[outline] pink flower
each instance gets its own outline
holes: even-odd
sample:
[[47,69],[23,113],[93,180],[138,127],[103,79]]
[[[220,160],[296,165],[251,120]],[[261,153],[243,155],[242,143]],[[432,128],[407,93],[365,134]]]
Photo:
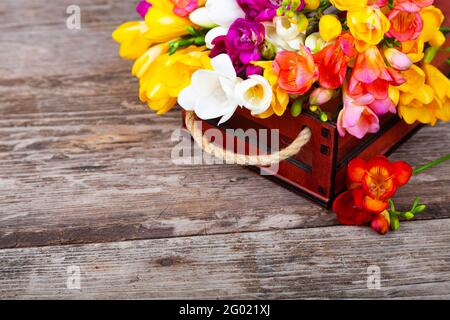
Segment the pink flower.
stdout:
[[388,30],[387,36],[396,38],[398,41],[403,42],[412,40],[416,40],[420,35],[422,31],[423,27],[423,19],[418,11],[414,12],[404,11],[400,10],[399,7],[395,7],[390,13],[388,17],[391,22],[391,26],[389,32]]
[[198,8],[198,0],[171,0],[171,1],[174,5],[174,10],[173,10],[175,14],[182,17],[186,17],[192,12]]
[[381,8],[388,5],[388,0],[369,0],[368,3],[368,5],[375,6],[379,8]]
[[361,140],[367,133],[375,133],[380,130],[379,119],[375,113],[366,105],[373,100],[370,96],[365,96],[358,99],[352,98],[348,93],[347,86],[345,86],[343,95],[344,99],[344,107],[339,114],[337,124],[338,131],[341,136],[345,136],[347,132]]
[[402,11],[411,12],[419,12],[422,8],[430,6],[434,3],[434,0],[396,0],[395,5],[395,9]]
[[348,95],[359,102],[364,100],[364,105],[370,107],[372,111],[378,115],[382,115],[388,112],[396,113],[396,107],[389,97],[388,91],[390,86],[399,86],[406,81],[397,70],[387,67],[378,48],[373,45],[357,56],[353,70],[348,85]]
[[394,48],[385,48],[384,51],[384,55],[386,59],[391,66],[397,70],[401,71],[405,71],[410,69],[413,63],[409,57],[404,53]]

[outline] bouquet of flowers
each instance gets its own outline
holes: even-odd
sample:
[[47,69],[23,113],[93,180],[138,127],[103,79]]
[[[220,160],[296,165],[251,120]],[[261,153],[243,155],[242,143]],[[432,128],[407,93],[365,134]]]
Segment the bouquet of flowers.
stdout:
[[[434,0],[143,0],[138,3],[136,9],[143,20],[124,23],[114,31],[113,38],[120,43],[120,56],[135,61],[131,72],[140,80],[139,98],[158,114],[164,114],[176,105],[203,120],[218,119],[220,124],[229,120],[238,108],[247,108],[253,117],[265,118],[282,116],[287,112],[297,118],[306,107],[323,122],[335,121],[340,136],[351,135],[359,139],[380,130],[380,117],[388,113],[396,114],[410,125],[416,122],[433,125],[439,120],[450,121],[450,80],[431,63],[446,41],[443,12],[434,5]],[[354,225],[369,224],[380,233],[399,229],[399,218],[411,219],[425,209],[417,197],[409,211],[403,212],[397,210],[392,200],[398,189],[407,183],[411,176],[449,159],[449,155],[414,170],[405,162],[391,162],[382,155],[366,161],[357,157],[349,162],[347,173],[348,190],[337,198],[333,207],[340,223]],[[296,142],[302,146],[308,142],[309,137],[305,136]],[[336,107],[328,108],[331,103]]]
[[[165,113],[177,104],[204,120],[220,118],[220,124],[230,119],[238,107],[249,109],[253,116],[264,118],[281,116],[289,109],[293,116],[298,116],[307,105],[323,121],[336,120],[340,135],[351,134],[359,139],[380,129],[379,117],[387,113],[396,113],[409,124],[417,122],[434,125],[439,120],[450,121],[450,82],[431,62],[445,41],[444,14],[433,4],[434,0],[151,0],[139,1],[136,10],[145,20],[125,23],[113,33],[113,38],[121,44],[120,53],[123,58],[136,60],[131,73],[140,79],[139,98],[159,114]],[[341,96],[341,108],[331,112],[322,111],[321,105]]]

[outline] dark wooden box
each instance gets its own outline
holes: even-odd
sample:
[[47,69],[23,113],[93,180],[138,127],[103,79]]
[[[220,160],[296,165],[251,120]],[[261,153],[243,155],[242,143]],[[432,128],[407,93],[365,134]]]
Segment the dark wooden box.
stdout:
[[[220,128],[224,134],[223,146],[226,146],[228,139],[235,139],[234,144],[228,144],[236,146],[238,142],[243,142],[243,138],[235,135],[231,136],[225,129],[269,129],[279,129],[280,141],[280,148],[284,148],[296,138],[301,129],[306,126],[311,129],[312,135],[311,139],[296,156],[281,162],[275,173],[271,168],[259,168],[268,175],[263,176],[273,179],[291,189],[324,206],[329,206],[331,202],[345,187],[346,166],[350,160],[357,156],[368,158],[378,154],[388,154],[418,129],[419,125],[408,126],[395,115],[387,116],[382,119],[382,125],[380,131],[375,134],[367,135],[364,139],[359,140],[349,135],[345,137],[340,137],[337,131],[336,124],[331,122],[324,123],[311,113],[306,112],[295,119],[288,111],[281,117],[274,116],[269,119],[254,118],[250,113],[243,109],[239,109],[233,117],[226,123],[218,126],[216,121],[203,121],[203,131],[213,128]],[[257,147],[257,143],[245,139],[246,149]],[[270,138],[268,138],[267,150],[262,144],[260,152],[270,152]]]
[[[225,140],[222,145],[226,146],[227,139],[234,139],[235,143],[243,140],[238,136],[231,136],[226,134],[225,129],[279,129],[280,137],[280,148],[287,146],[296,138],[302,128],[306,126],[312,130],[312,138],[297,155],[280,163],[278,170],[274,175],[264,175],[326,207],[330,206],[335,197],[345,188],[346,170],[348,162],[355,157],[361,157],[365,159],[381,154],[387,154],[391,152],[420,128],[420,124],[408,125],[396,115],[390,114],[380,118],[381,127],[379,133],[367,135],[364,139],[360,140],[349,135],[340,138],[335,122],[322,123],[313,113],[305,112],[296,118],[291,116],[288,109],[283,117],[272,116],[268,119],[261,119],[251,116],[249,112],[239,108],[233,117],[223,125],[218,126],[216,121],[203,121],[202,131],[213,128],[220,128],[225,134]],[[450,25],[450,4],[443,0],[436,0],[435,5],[443,10],[446,17],[445,25]],[[448,57],[448,53],[442,53],[435,60],[433,64],[441,67],[448,74],[450,67],[444,63]],[[245,140],[246,148],[255,147],[251,141]],[[329,104],[328,108],[336,108],[336,103]],[[253,168],[258,170],[269,171],[271,169],[262,168]],[[444,48],[450,45],[448,40]]]

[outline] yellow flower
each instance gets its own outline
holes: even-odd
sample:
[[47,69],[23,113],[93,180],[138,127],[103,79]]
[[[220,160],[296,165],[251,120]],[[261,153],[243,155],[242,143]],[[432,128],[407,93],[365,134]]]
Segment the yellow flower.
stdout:
[[113,39],[121,45],[119,53],[122,58],[126,59],[135,60],[140,56],[149,48],[152,43],[152,41],[144,38],[144,35],[148,30],[147,26],[144,21],[134,21],[125,23],[120,26],[114,31],[112,35]]
[[420,37],[423,42],[428,42],[434,47],[440,47],[444,44],[446,40],[445,36],[439,29],[444,21],[444,16],[441,10],[433,6],[429,6],[422,9],[420,13],[424,23],[422,31]]
[[257,116],[264,119],[271,117],[274,113],[278,116],[282,116],[284,114],[289,103],[289,96],[286,91],[279,87],[278,82],[278,76],[274,71],[272,66],[274,61],[258,61],[253,63],[254,65],[262,67],[264,70],[264,76],[269,82],[272,88],[273,93],[272,98],[271,106],[263,113]]
[[444,34],[439,30],[445,18],[441,10],[433,6],[429,6],[422,9],[420,13],[423,20],[423,29],[418,39],[411,41],[403,42],[401,48],[402,52],[406,53],[411,60],[416,63],[424,59],[424,53],[425,43],[429,42],[432,47],[439,48],[445,43],[446,39]]
[[367,7],[368,0],[330,0],[330,1],[335,7],[341,11],[355,11],[363,9]]
[[169,41],[180,36],[187,34],[186,28],[193,25],[190,20],[177,15],[173,12],[174,4],[169,0],[152,1],[153,5],[149,10],[145,17],[145,22],[149,30],[145,34],[145,38],[154,42],[157,43]]
[[401,52],[406,53],[413,63],[416,63],[424,59],[424,50],[425,44],[422,38],[420,36],[418,39],[401,43]]
[[140,74],[140,88],[139,93],[141,101],[146,102],[151,109],[157,111],[157,114],[163,114],[170,110],[176,103],[179,93],[190,84],[192,75],[196,70],[203,69],[211,69],[209,55],[209,51],[204,51],[204,47],[191,46],[185,49],[178,50],[172,55],[165,53],[158,56],[151,63],[151,69],[148,64],[143,71],[143,69],[146,64],[144,59],[136,67],[135,72]]
[[450,81],[436,68],[430,64],[425,64],[422,69],[414,64],[410,70],[402,73],[406,80],[406,83],[398,87],[400,94],[400,98],[398,110],[400,115],[408,124],[412,124],[416,121],[427,124],[435,125],[438,119],[445,121],[450,121]]
[[356,40],[356,47],[359,52],[365,51],[370,46],[379,44],[384,37],[384,35],[390,28],[390,22],[386,16],[381,11],[381,10],[375,7],[364,7],[366,8],[356,11],[350,11],[347,15],[347,23],[350,30]]
[[132,74],[138,78],[141,79],[150,68],[154,61],[161,55],[168,52],[169,47],[167,43],[163,43],[154,46],[149,49],[135,61],[132,70]]
[[337,38],[342,32],[342,27],[341,23],[337,17],[333,15],[325,15],[321,17],[319,24],[319,28],[320,34],[323,40],[328,41],[326,42],[331,41]]

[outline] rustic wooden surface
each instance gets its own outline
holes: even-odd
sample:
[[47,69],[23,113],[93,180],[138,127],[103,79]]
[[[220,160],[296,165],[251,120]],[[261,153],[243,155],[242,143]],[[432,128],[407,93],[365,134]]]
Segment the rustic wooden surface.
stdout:
[[[131,63],[120,60],[110,34],[117,24],[136,18],[133,8],[134,1],[78,0],[82,15],[82,30],[67,30],[65,9],[74,1],[48,1],[8,0],[0,2],[0,298],[351,298],[450,298],[450,215],[449,180],[450,164],[446,164],[414,178],[397,196],[399,206],[407,206],[417,193],[430,208],[415,221],[402,223],[402,231],[382,237],[365,228],[339,226],[333,214],[243,168],[232,166],[177,166],[171,162],[172,134],[180,125],[179,111],[175,110],[163,117],[157,117],[137,100],[137,81],[130,76]],[[424,128],[393,155],[391,159],[405,159],[415,166],[450,152],[450,124]],[[381,290],[368,290],[366,269],[373,264],[381,267]],[[70,290],[66,288],[67,266],[81,267],[81,290]]]

